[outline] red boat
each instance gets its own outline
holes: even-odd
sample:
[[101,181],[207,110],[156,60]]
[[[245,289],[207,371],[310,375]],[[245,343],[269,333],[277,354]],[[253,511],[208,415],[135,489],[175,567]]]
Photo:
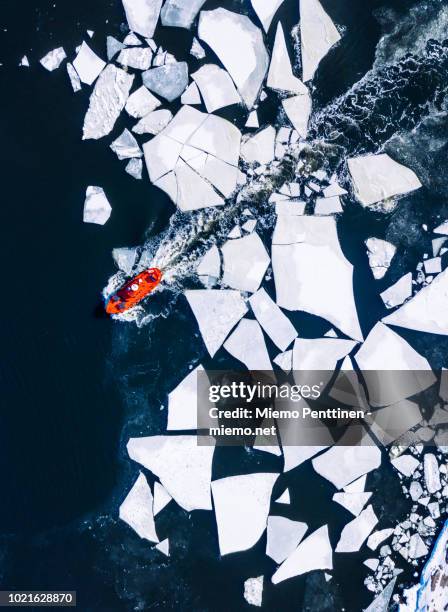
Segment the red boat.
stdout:
[[107,300],[105,308],[108,314],[120,314],[135,306],[157,287],[163,276],[161,271],[157,268],[149,268],[127,282],[115,293]]

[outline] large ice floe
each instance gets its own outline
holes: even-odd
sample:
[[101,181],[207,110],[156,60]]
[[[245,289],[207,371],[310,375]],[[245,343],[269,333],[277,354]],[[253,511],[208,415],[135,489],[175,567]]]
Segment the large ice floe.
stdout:
[[337,29],[328,15],[318,0],[300,0],[300,26],[303,82],[311,80],[321,60],[328,52],[334,44],[338,42],[341,37]]

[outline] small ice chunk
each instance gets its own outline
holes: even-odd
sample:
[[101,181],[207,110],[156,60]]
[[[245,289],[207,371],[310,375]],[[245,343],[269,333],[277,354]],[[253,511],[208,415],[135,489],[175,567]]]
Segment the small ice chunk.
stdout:
[[367,546],[372,550],[376,550],[378,546],[388,538],[394,533],[394,528],[388,528],[372,533],[369,537],[367,541]]
[[323,194],[325,198],[328,198],[336,196],[340,196],[344,195],[348,192],[340,186],[337,181],[336,178],[332,178],[329,186],[324,188],[323,190]]
[[88,186],[86,192],[86,196],[84,206],[83,221],[86,223],[91,223],[103,225],[107,222],[111,215],[112,209],[103,189],[97,186]]
[[185,295],[198,323],[203,340],[212,358],[233,328],[244,315],[247,311],[247,307],[239,292],[230,290],[186,290]]
[[136,259],[136,248],[115,248],[112,252],[113,258],[116,264],[119,269],[125,272],[125,274],[130,275]]
[[211,113],[221,108],[240,103],[241,99],[228,72],[215,64],[205,64],[197,71],[191,75],[198,87],[207,110],[207,112]]
[[66,57],[65,49],[62,46],[51,51],[44,56],[40,61],[41,65],[46,69],[51,72],[57,69],[61,64]]
[[292,343],[297,336],[297,332],[292,324],[262,287],[248,299],[256,318],[264,330],[281,351],[285,351],[288,346]]
[[25,55],[24,55],[21,60],[19,64],[19,66],[25,67],[29,67],[30,65],[28,57]]
[[377,446],[334,446],[324,453],[312,460],[312,464],[315,471],[328,480],[338,489],[345,487],[354,480],[378,468],[381,463],[381,453]]
[[387,308],[392,308],[402,304],[407,299],[412,296],[412,273],[410,272],[405,275],[394,284],[380,294],[384,303]]
[[146,87],[142,86],[131,94],[126,102],[125,109],[129,115],[135,118],[142,118],[156,109],[162,103],[154,96],[149,91]]
[[420,558],[426,556],[428,552],[428,548],[427,547],[418,533],[411,535],[408,545],[408,552],[409,558],[414,559]]
[[433,256],[435,257],[441,254],[441,250],[447,239],[446,237],[440,237],[432,240],[432,244]]
[[169,124],[173,117],[172,113],[167,109],[161,109],[149,113],[140,120],[132,129],[133,132],[139,134],[147,134],[145,133],[156,135],[162,131]]
[[312,107],[312,101],[308,90],[306,93],[288,98],[284,99],[282,103],[285,112],[292,125],[297,131],[301,138],[306,139],[308,131],[308,123]]
[[[379,561],[378,559],[370,558],[372,559],[368,559],[363,562],[368,568],[374,572],[376,571],[379,565]],[[379,611],[375,610],[371,612],[382,612],[381,610]]]
[[128,455],[134,460],[155,474],[167,491],[178,504],[187,511],[198,509],[212,510],[210,490],[211,473],[214,448],[214,439],[210,438],[207,445],[199,446],[197,442],[197,436],[191,435],[177,436],[153,436],[130,439],[127,445]]
[[272,361],[277,365],[284,371],[288,373],[292,371],[292,357],[293,353],[291,349],[280,354]]
[[213,245],[202,258],[199,263],[197,269],[197,275],[210,276],[216,278],[220,277],[221,262],[220,259],[219,251],[216,245]]
[[68,62],[66,66],[67,71],[73,91],[76,93],[82,89],[81,82],[81,81],[75,69],[72,64]]
[[248,370],[257,371],[270,371],[272,367],[261,328],[257,321],[242,318],[235,330],[224,343],[224,348],[234,357],[240,361],[246,366]]
[[73,63],[73,65],[82,82],[88,85],[92,85],[106,66],[106,63],[83,41],[80,49]]
[[248,108],[252,108],[258,95],[268,68],[269,57],[264,44],[262,32],[247,16],[235,13],[223,8],[218,8],[211,11],[202,11],[200,15],[198,32],[200,38],[206,42],[216,54],[232,78],[243,100]]
[[441,272],[442,271],[441,258],[442,257],[435,257],[425,260],[424,263],[425,273],[428,274],[437,274]]
[[336,547],[335,551],[340,553],[349,552],[355,552],[359,550],[378,522],[378,520],[371,505],[370,505],[343,528],[340,538]]
[[117,62],[130,68],[143,71],[148,70],[151,65],[151,62],[153,54],[152,50],[148,47],[131,47],[133,48],[122,49],[118,56]]
[[262,574],[261,576],[255,578],[251,578],[247,579],[244,583],[244,598],[248,604],[258,607],[262,607],[263,583],[264,578]]
[[200,365],[190,372],[168,396],[168,414],[167,431],[178,430],[196,430],[198,427],[197,419],[198,401],[198,372],[205,372],[203,367]]
[[266,33],[267,33],[269,29],[273,19],[277,11],[283,2],[285,0],[251,0],[252,7],[260,20]]
[[286,559],[273,575],[272,582],[275,584],[292,577],[316,570],[333,569],[331,542],[329,540],[328,527],[325,525],[315,531],[298,545],[294,552]]
[[440,475],[439,470],[439,466],[435,455],[431,453],[424,454],[424,472],[426,487],[429,493],[431,494],[435,493],[441,489]]
[[376,238],[368,238],[365,243],[367,247],[367,253],[369,260],[369,264],[372,270],[373,275],[376,280],[382,279],[386,273],[396,252],[396,247],[387,241]]
[[250,128],[255,128],[255,129],[259,128],[259,125],[258,114],[256,110],[254,110],[249,113],[248,118],[246,122],[245,127]]
[[127,20],[130,30],[148,38],[152,38],[158,21],[162,4],[162,0],[122,0]]
[[293,73],[290,59],[286,44],[283,28],[281,22],[278,22],[274,46],[268,75],[267,82],[267,87],[275,90],[287,92],[291,94],[295,94],[308,95],[308,89]]
[[186,2],[183,0],[166,0],[161,12],[161,20],[163,26],[190,29],[197,15],[205,2],[205,0],[189,0]]
[[273,161],[275,154],[275,130],[272,126],[268,126],[254,135],[244,138],[241,147],[241,157],[248,163],[268,164]]
[[182,95],[181,98],[181,103],[184,104],[197,105],[201,104],[201,99],[198,87],[195,81],[188,86],[188,87]]
[[85,117],[83,131],[83,139],[98,139],[110,133],[126,103],[134,78],[134,76],[115,66],[110,64],[101,73],[96,83],[90,98],[89,108]]
[[291,520],[281,516],[269,516],[267,524],[267,539],[266,554],[274,560],[278,564],[282,563],[296,548],[302,539],[306,532],[308,527],[306,523]]
[[154,547],[161,552],[166,556],[169,557],[169,539],[167,538],[161,542]]
[[333,45],[339,41],[341,37],[337,29],[328,15],[323,8],[318,0],[300,0],[300,25],[303,82],[311,80],[321,61],[326,55]]
[[143,163],[141,159],[132,158],[126,165],[125,170],[129,175],[138,180],[142,180]]
[[213,481],[212,486],[213,499],[218,532],[220,554],[224,555],[249,549],[256,544],[266,528],[272,490],[278,477],[277,473],[253,473],[228,477]]
[[168,504],[172,498],[166,490],[160,483],[156,481],[154,485],[154,491],[153,512],[154,516],[161,512]]
[[155,526],[153,511],[153,497],[149,486],[144,475],[140,473],[132,488],[125,499],[122,503],[119,510],[119,515],[120,519],[127,523],[140,537],[152,542],[159,542]]
[[224,266],[223,283],[231,288],[254,293],[259,287],[270,262],[269,256],[260,238],[256,232],[241,238],[227,241],[222,248]]
[[173,62],[159,67],[148,70],[142,74],[143,83],[149,89],[156,94],[164,98],[169,102],[171,102],[178,98],[184,91],[188,85],[188,66],[186,62]]
[[420,188],[421,184],[415,173],[410,169],[394,160],[387,154],[370,154],[348,159],[348,166],[354,188],[355,195],[363,206],[367,207],[391,197],[405,194]]
[[190,50],[190,54],[197,59],[200,60],[204,58],[206,54],[203,48],[199,42],[195,36]]
[[341,505],[345,508],[355,516],[358,516],[373,493],[366,492],[368,493],[354,493],[340,492],[334,494],[332,499]]
[[407,477],[413,476],[412,475],[419,465],[419,462],[416,458],[409,454],[405,454],[391,460],[392,465],[401,473]]
[[115,152],[117,156],[120,160],[132,158],[137,158],[142,157],[143,154],[135,138],[127,128],[125,128],[121,135],[115,140],[111,143],[110,148]]
[[107,36],[107,57],[109,61],[121,50],[123,49],[125,45],[112,36]]
[[280,495],[281,496],[274,501],[277,503],[286,504],[290,504],[290,496],[289,489],[285,489],[285,491]]

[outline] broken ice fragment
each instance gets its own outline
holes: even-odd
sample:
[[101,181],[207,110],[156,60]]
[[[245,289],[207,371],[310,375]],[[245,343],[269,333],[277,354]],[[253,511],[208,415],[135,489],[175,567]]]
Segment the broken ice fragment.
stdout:
[[128,163],[125,168],[125,170],[129,175],[138,180],[141,180],[142,178],[143,163],[141,159],[132,158]]
[[391,462],[394,467],[405,476],[409,477],[412,475],[419,465],[419,461],[413,456],[408,454],[404,454],[392,460]]
[[145,37],[152,38],[154,33],[159,16],[162,3],[162,0],[122,0],[126,15],[127,20],[130,30],[139,34]]
[[372,270],[374,278],[378,280],[384,277],[396,252],[396,247],[387,241],[376,238],[368,238],[365,243],[367,247],[367,253],[369,260],[369,264]]
[[30,66],[28,58],[26,55],[24,55],[21,60],[19,64],[19,66],[25,67],[29,67]]
[[222,250],[224,264],[223,283],[231,288],[254,293],[259,287],[270,262],[269,256],[260,238],[256,232],[247,236],[241,238],[228,241],[223,245]]
[[331,196],[333,197],[317,198],[316,201],[314,213],[316,215],[325,215],[336,214],[343,211],[339,196]]
[[84,41],[73,63],[74,68],[78,74],[81,81],[88,85],[92,85],[107,64],[97,55],[92,50]]
[[308,527],[306,523],[291,520],[281,516],[269,516],[267,524],[267,539],[266,554],[274,560],[278,564],[282,563],[295,549],[302,539],[306,532]]
[[387,308],[392,308],[401,304],[412,295],[412,272],[405,275],[394,284],[380,294],[384,303]]
[[334,446],[324,453],[312,460],[312,464],[315,471],[328,480],[339,490],[354,480],[365,474],[379,467],[381,463],[381,453],[377,446]]
[[136,35],[134,32],[129,32],[131,33],[127,34],[123,41],[123,44],[127,46],[141,46],[142,42],[141,41]]
[[154,436],[138,438],[131,438],[127,444],[127,448],[130,458],[142,465],[157,476],[167,491],[178,504],[187,511],[198,509],[212,510],[210,490],[211,472],[214,449],[214,439],[210,438],[206,446],[198,446],[197,437],[192,435],[178,436]]
[[229,333],[247,311],[247,307],[239,292],[230,290],[189,290],[185,292],[186,298],[196,318],[204,342],[211,356],[213,357],[224,341]]
[[355,195],[362,205],[366,207],[391,197],[408,193],[421,187],[421,183],[416,175],[412,170],[401,164],[395,161],[387,154],[370,154],[348,159],[348,166],[354,188]]
[[142,79],[144,84],[149,90],[171,102],[178,98],[184,91],[188,84],[188,66],[186,62],[173,62],[159,67],[148,70],[142,74]]
[[261,30],[254,25],[248,17],[227,10],[222,7],[211,11],[201,11],[198,31],[199,37],[211,47],[230,74],[243,100],[248,108],[251,109],[257,97],[268,68],[269,57],[264,44]]
[[114,260],[116,264],[119,269],[125,272],[125,274],[130,275],[136,259],[136,248],[117,248],[112,250],[112,255]]
[[245,138],[242,143],[241,150],[241,157],[248,163],[252,163],[267,164],[274,160],[275,153],[274,155],[275,137],[276,133],[274,128],[271,126],[268,127],[251,136]]
[[201,99],[199,91],[197,84],[193,81],[184,92],[181,97],[181,103],[184,104],[197,105],[201,104]]
[[335,551],[340,553],[351,552],[355,552],[359,550],[367,538],[378,522],[378,519],[375,514],[371,505],[370,505],[364,510],[358,516],[346,525],[343,529]]
[[104,191],[101,187],[93,186],[88,186],[86,192],[86,197],[84,205],[83,221],[86,223],[91,223],[103,225],[107,222],[111,214],[112,210]]
[[373,493],[353,493],[341,492],[334,494],[332,499],[339,504],[345,508],[355,516],[358,516]]
[[157,480],[154,484],[154,490],[153,511],[154,517],[165,508],[171,500],[172,498],[166,490]]
[[169,539],[167,538],[161,542],[154,547],[161,552],[166,556],[168,557],[169,555]]
[[285,489],[285,491],[280,495],[281,496],[274,501],[277,503],[286,504],[290,504],[290,496],[289,489]]
[[330,379],[338,362],[354,349],[357,343],[354,341],[335,338],[315,338],[317,339],[297,338],[294,344],[293,351],[293,370],[297,372],[301,371],[316,372],[320,370],[318,377],[320,380],[327,372]]
[[298,545],[294,552],[286,559],[273,575],[272,582],[276,584],[291,577],[299,575],[315,570],[333,569],[332,554],[332,550],[328,534],[328,527],[325,525],[315,531]]
[[253,232],[257,224],[256,220],[255,219],[251,219],[247,221],[241,226],[243,230],[249,233]]
[[394,529],[388,528],[372,533],[369,537],[367,541],[367,546],[372,550],[376,550],[378,546],[388,538],[394,533]]
[[320,62],[326,55],[333,45],[341,39],[340,35],[331,19],[325,11],[318,0],[300,0],[300,26],[303,81],[305,82],[312,79],[317,68]]
[[298,78],[294,76],[286,44],[283,28],[281,22],[278,22],[274,46],[267,81],[267,87],[275,90],[287,92],[291,94],[308,94],[308,89]]
[[312,107],[311,95],[307,91],[306,93],[284,99],[282,103],[285,112],[292,125],[297,131],[301,138],[306,139],[308,131],[308,123]]
[[224,348],[234,357],[246,365],[248,370],[257,371],[271,371],[271,364],[262,332],[258,323],[254,320],[242,319],[234,331],[224,343]]
[[66,66],[67,71],[70,81],[72,88],[75,93],[81,90],[81,88],[82,88],[80,79],[75,69],[72,64],[68,62]]
[[190,372],[172,392],[168,395],[168,415],[167,430],[197,430],[198,390],[198,372],[204,372],[204,368],[200,365]]
[[85,117],[83,131],[83,139],[98,139],[110,133],[126,103],[134,78],[134,76],[113,65],[108,65],[100,75],[96,83],[90,98],[89,108]]
[[153,497],[149,486],[144,475],[140,473],[135,483],[120,507],[119,512],[120,519],[127,523],[140,537],[146,539],[151,542],[159,542],[155,526],[153,512]]
[[292,349],[279,354],[273,361],[277,365],[281,368],[281,369],[287,373],[291,372],[292,366]]
[[297,336],[297,332],[292,324],[275,303],[271,299],[264,289],[260,288],[257,292],[253,294],[249,300],[252,309],[259,323],[277,346],[284,352]]
[[227,106],[240,103],[241,99],[235,88],[232,80],[227,71],[214,64],[205,64],[197,71],[191,75],[198,87],[207,110],[210,113]]
[[49,71],[53,71],[57,69],[66,57],[65,49],[62,46],[51,51],[44,56],[40,61],[41,65]]
[[167,109],[162,109],[151,112],[143,117],[132,129],[132,131],[138,134],[142,134],[146,133],[155,135],[161,132],[169,124],[173,117],[171,112]]
[[329,198],[331,197],[344,195],[348,192],[346,190],[339,186],[336,177],[332,177],[330,181],[330,185],[322,190],[325,198]]
[[123,49],[125,45],[112,36],[107,36],[107,57],[109,61],[122,49]]
[[272,489],[278,477],[276,473],[256,473],[223,478],[212,482],[212,489],[218,533],[220,553],[222,555],[249,549],[256,544],[266,528]]
[[220,276],[221,264],[219,252],[217,247],[214,244],[209,250],[203,257],[198,265],[197,269],[197,273],[200,277],[204,277],[204,280],[211,278],[214,279],[218,279]]
[[156,109],[161,103],[156,97],[152,95],[146,87],[142,86],[130,95],[126,103],[125,108],[129,115],[135,118],[142,118]]
[[250,128],[258,128],[259,126],[258,114],[256,110],[252,110],[249,114],[248,118],[246,122],[245,127]]
[[134,69],[143,71],[148,69],[150,67],[153,53],[149,47],[142,48],[140,47],[132,47],[134,48],[122,49],[118,56],[117,62],[123,65]]
[[161,19],[163,26],[176,27],[190,29],[193,22],[206,0],[188,0],[188,2],[181,0],[166,0],[166,1],[161,12]]
[[194,57],[199,60],[204,58],[206,54],[203,48],[200,44],[196,37],[195,38],[194,36],[192,45],[190,50],[190,54]]
[[445,221],[434,229],[434,233],[444,235],[448,235],[448,221]]
[[244,598],[249,605],[260,607],[262,606],[263,582],[264,576],[259,576],[259,577],[247,579],[244,583]]
[[137,158],[142,157],[143,154],[135,138],[127,128],[126,128],[119,137],[111,143],[110,148],[115,152],[117,156],[120,160],[132,158]]
[[367,475],[363,475],[363,476],[355,480],[349,484],[343,487],[343,490],[348,493],[360,493],[365,491],[366,482],[367,478]]
[[431,494],[435,493],[441,489],[441,486],[439,470],[439,466],[435,455],[431,453],[424,454],[424,472],[425,480],[427,491]]
[[[388,612],[390,609],[389,605],[392,596],[396,581],[397,577],[394,577],[387,585],[382,592],[377,595],[370,605],[366,608],[364,612]],[[400,609],[401,611],[401,604]]]
[[266,33],[267,33],[269,29],[273,19],[278,9],[284,0],[251,0],[252,7],[260,20]]
[[419,534],[413,534],[410,539],[408,546],[408,552],[409,558],[414,559],[420,558],[426,556],[428,552],[428,549]]
[[428,259],[424,261],[424,264],[425,274],[437,274],[441,272],[442,271],[441,258],[442,257],[433,257],[435,258]]

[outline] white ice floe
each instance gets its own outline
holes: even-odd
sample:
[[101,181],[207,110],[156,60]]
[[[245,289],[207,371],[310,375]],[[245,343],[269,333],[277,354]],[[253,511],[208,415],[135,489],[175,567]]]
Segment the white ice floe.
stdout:
[[441,489],[440,475],[439,471],[439,467],[436,456],[432,453],[428,453],[424,455],[424,472],[425,482],[427,490],[430,494],[434,494]]
[[199,90],[197,84],[193,81],[184,92],[181,97],[181,103],[184,104],[197,105],[201,104],[201,99]]
[[392,465],[401,473],[408,478],[412,475],[419,465],[419,462],[416,458],[409,454],[405,454],[391,460]]
[[166,490],[160,483],[156,481],[154,485],[153,506],[153,515],[155,516],[163,510],[168,504],[172,498]]
[[[385,325],[379,321],[373,328],[358,352],[354,357],[365,379],[369,396],[369,403],[374,407],[387,406],[408,398],[432,385],[436,380],[426,359],[420,355],[400,336]],[[376,371],[376,374],[369,375],[369,371]],[[401,371],[398,377],[396,371]],[[377,372],[381,372],[380,379]],[[382,384],[377,384],[379,379]],[[418,371],[422,371],[421,376]]]
[[266,33],[267,33],[269,29],[273,19],[277,11],[281,5],[285,0],[251,0],[252,7],[260,20]]
[[358,516],[371,496],[373,494],[368,492],[352,493],[343,492],[339,492],[334,494],[332,499],[339,504],[345,508],[355,516]]
[[249,370],[256,371],[270,371],[272,367],[261,328],[257,321],[246,319],[242,319],[235,330],[224,343],[224,348],[234,357],[243,363]]
[[125,170],[129,175],[138,180],[142,180],[143,163],[141,159],[134,158],[130,159],[125,168]]
[[212,358],[223,343],[229,333],[247,311],[247,307],[239,292],[231,290],[186,290],[185,295],[198,323],[203,340]]
[[335,552],[343,553],[350,552],[355,552],[359,550],[378,522],[378,518],[376,516],[372,506],[370,505],[343,528],[340,538],[336,547]]
[[409,272],[387,289],[380,294],[381,297],[384,303],[387,308],[392,308],[400,305],[412,295],[412,273]]
[[426,556],[428,552],[428,548],[427,547],[418,533],[412,535],[409,541],[408,546],[408,554],[409,558],[414,559],[420,558]]
[[253,106],[257,97],[268,68],[269,57],[264,44],[262,32],[247,16],[231,12],[223,8],[219,8],[211,11],[201,11],[198,31],[199,37],[211,47],[232,77],[243,100],[249,109]]
[[[277,215],[287,215],[300,216],[304,215],[306,203],[302,201],[277,201],[275,205],[275,211]],[[283,221],[285,227],[287,225],[287,221],[285,220]]]
[[30,65],[28,57],[25,54],[20,61],[19,64],[19,66],[25,67],[29,67]]
[[145,37],[152,38],[158,21],[162,4],[162,0],[122,0],[126,15],[127,20],[130,30],[139,34]]
[[179,435],[177,436],[154,436],[130,439],[127,445],[128,455],[134,460],[155,474],[167,491],[178,504],[187,511],[198,509],[212,510],[210,488],[212,463],[214,450],[214,439],[210,438],[207,445],[199,446],[195,435]]
[[186,62],[173,62],[146,71],[142,75],[142,79],[145,86],[150,90],[156,94],[171,102],[180,97],[188,85],[188,66]]
[[434,257],[424,261],[424,266],[425,274],[437,274],[441,272],[442,268],[441,257]]
[[220,553],[222,555],[249,549],[256,544],[266,528],[272,489],[278,477],[276,473],[254,473],[223,478],[212,482],[212,490],[218,533]]
[[171,391],[168,397],[168,415],[167,430],[197,430],[198,392],[198,372],[205,372],[203,367],[200,365],[190,372],[173,391]]
[[328,528],[326,525],[315,531],[299,544],[295,550],[282,564],[273,575],[272,581],[275,585],[282,581],[311,571],[318,570],[332,569],[333,567],[331,542],[329,541]]
[[61,64],[67,56],[63,47],[59,47],[51,51],[44,56],[40,61],[41,65],[47,70],[51,72],[57,69]]
[[387,324],[414,330],[419,331],[443,335],[448,335],[448,310],[446,306],[448,295],[448,268],[441,273],[428,285],[422,289],[410,300],[390,315],[386,316],[383,320]]
[[88,186],[86,192],[86,196],[84,205],[83,220],[86,223],[91,223],[103,225],[107,222],[111,215],[112,209],[103,189],[97,186]]
[[288,373],[292,371],[292,350],[288,350],[276,356],[272,361],[277,365],[284,371]]
[[78,74],[81,81],[88,85],[92,85],[106,66],[106,63],[83,41],[80,49],[73,63],[74,68]]
[[189,29],[206,0],[188,0],[188,2],[176,0],[166,0],[166,1],[161,11],[161,19],[163,26],[184,28]]
[[81,81],[78,75],[78,74],[73,66],[69,61],[66,66],[67,71],[73,91],[76,93],[82,89]]
[[270,262],[269,256],[258,234],[256,232],[244,237],[227,241],[222,247],[223,261],[223,283],[231,288],[254,293],[259,287]]
[[356,479],[378,468],[381,463],[381,452],[375,445],[357,446],[344,446],[335,446],[312,460],[312,464],[315,471],[328,480],[338,489],[341,489]]
[[169,552],[169,540],[167,537],[166,539],[162,541],[154,547],[161,552],[166,556],[169,557],[170,553]]
[[146,87],[142,86],[132,93],[129,97],[126,103],[125,108],[129,115],[135,118],[142,118],[156,109],[161,103]]
[[291,503],[289,489],[285,489],[285,491],[280,495],[281,496],[274,501],[277,503],[285,504],[289,504]]
[[140,537],[154,543],[159,541],[156,531],[153,512],[153,495],[144,475],[140,473],[135,483],[120,507],[119,514],[120,519],[127,523]]
[[278,22],[273,51],[267,79],[267,87],[275,90],[287,92],[291,94],[308,94],[308,89],[293,73],[290,59],[286,44],[283,28],[281,22]]
[[196,37],[194,37],[190,51],[190,54],[194,57],[199,60],[204,58],[206,54],[203,48],[199,42]]
[[345,257],[340,247],[335,218],[329,217],[293,216],[286,219],[279,215],[277,222],[281,228],[274,236],[272,250],[272,261],[276,291],[276,301],[279,306],[288,310],[301,310],[324,318],[351,338],[362,341],[362,334],[359,323],[353,292],[353,266]]
[[208,112],[211,113],[221,108],[240,103],[241,99],[228,72],[215,64],[205,64],[197,71],[191,75],[198,87],[205,105]]
[[284,99],[282,105],[287,116],[293,126],[297,131],[301,138],[306,139],[308,131],[308,123],[312,108],[312,101],[309,92],[307,92],[299,95]]
[[136,248],[124,248],[117,248],[113,249],[112,254],[114,260],[118,268],[123,271],[129,276],[135,263],[136,257]]
[[444,221],[444,222],[436,227],[433,231],[436,234],[447,235],[448,237],[448,221]]
[[213,245],[202,258],[199,263],[197,269],[197,274],[200,276],[212,277],[216,279],[220,277],[221,263],[220,258],[219,251],[216,245]]
[[140,148],[136,139],[126,127],[121,135],[110,144],[110,148],[115,152],[117,156],[120,160],[132,158],[137,158],[142,157],[143,154]]
[[244,583],[244,598],[248,604],[258,607],[262,607],[263,583],[264,579],[263,575],[255,578],[251,578],[247,579]]
[[249,113],[248,118],[246,122],[245,127],[250,128],[255,128],[255,129],[259,128],[259,123],[258,114],[256,110],[254,110]]
[[330,18],[323,8],[318,0],[300,0],[300,27],[303,81],[305,82],[313,78],[315,72],[320,62],[326,55],[333,45],[341,39],[340,34]]
[[124,66],[138,70],[144,71],[149,69],[153,55],[152,50],[148,47],[134,47],[121,50],[117,58],[117,62]]
[[291,520],[281,516],[269,516],[267,524],[267,539],[266,554],[274,560],[278,564],[282,563],[296,548],[302,539],[306,532],[308,527],[306,523]]
[[396,252],[396,247],[387,241],[372,237],[365,241],[369,262],[374,278],[378,280],[384,277]]
[[89,108],[85,117],[83,131],[83,139],[98,139],[110,133],[116,122],[127,101],[134,77],[123,70],[113,65],[108,65],[103,71],[96,82],[94,89],[90,97]]
[[160,109],[149,113],[142,118],[132,129],[133,132],[137,134],[151,134],[156,135],[166,128],[172,119],[174,117],[169,109]]
[[107,57],[109,61],[122,49],[123,49],[125,45],[112,36],[107,36]]
[[391,197],[405,194],[415,190],[421,187],[421,183],[416,175],[412,170],[401,164],[395,161],[387,154],[370,154],[348,159],[348,166],[354,188],[355,195],[363,206],[369,206]]
[[332,373],[336,368],[336,364],[352,351],[357,344],[355,341],[335,338],[319,338],[313,339],[299,338],[294,342],[293,353],[293,371],[327,371]]
[[376,550],[380,544],[390,537],[394,531],[393,527],[373,532],[368,538],[367,542],[367,546],[372,550]]
[[241,150],[241,157],[248,163],[268,164],[273,161],[275,154],[275,138],[276,134],[275,130],[272,126],[268,126],[257,133],[243,139]]
[[334,196],[330,197],[318,198],[317,197],[315,207],[314,214],[319,215],[328,215],[335,214],[339,213],[343,211],[339,196]]
[[297,332],[292,324],[262,287],[254,294],[253,294],[249,300],[250,305],[258,321],[268,335],[281,351],[285,351],[297,336]]
[[360,493],[365,491],[366,482],[367,478],[367,474],[366,474],[358,478],[349,484],[343,487],[343,490],[348,493]]

